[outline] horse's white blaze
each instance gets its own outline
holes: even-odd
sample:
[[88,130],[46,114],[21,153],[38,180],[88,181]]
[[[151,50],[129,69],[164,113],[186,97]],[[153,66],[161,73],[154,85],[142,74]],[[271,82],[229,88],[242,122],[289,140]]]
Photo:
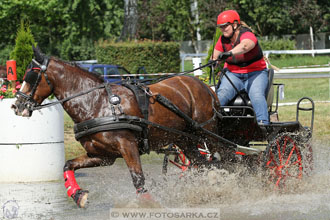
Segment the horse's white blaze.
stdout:
[[26,84],[26,82],[24,80],[21,86],[20,91],[22,92]]
[[[26,86],[26,82],[24,80],[19,91],[22,92],[25,86]],[[16,94],[16,98],[20,97],[19,96],[19,94]]]

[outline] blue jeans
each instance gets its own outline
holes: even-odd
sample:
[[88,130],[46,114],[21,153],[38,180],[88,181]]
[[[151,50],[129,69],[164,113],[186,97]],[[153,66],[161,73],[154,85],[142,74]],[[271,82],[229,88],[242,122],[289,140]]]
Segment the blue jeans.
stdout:
[[[256,113],[257,121],[265,124],[269,124],[269,118],[268,114],[267,103],[265,95],[268,84],[268,69],[263,69],[265,70],[252,72],[245,74],[233,73],[229,71],[226,72],[227,75],[233,83],[238,90],[238,91],[245,90],[248,94],[255,112]],[[219,89],[217,91],[217,95],[219,99],[221,105],[224,106],[235,97],[237,93],[226,77],[224,76],[222,79]]]

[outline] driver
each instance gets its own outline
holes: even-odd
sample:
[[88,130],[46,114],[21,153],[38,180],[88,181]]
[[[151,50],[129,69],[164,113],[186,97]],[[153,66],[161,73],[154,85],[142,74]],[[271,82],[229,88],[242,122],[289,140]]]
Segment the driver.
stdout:
[[[256,37],[244,22],[241,22],[239,14],[234,10],[228,10],[219,14],[217,21],[217,26],[221,29],[222,35],[217,42],[213,53],[212,60],[220,59],[225,60],[224,68],[227,69],[226,73],[232,82],[239,91],[244,90],[248,93],[252,105],[255,111],[258,123],[265,125],[269,124],[269,120],[267,107],[267,103],[265,95],[268,84],[268,72],[261,48]],[[236,91],[225,76],[223,77],[219,88],[217,91],[217,95],[222,106],[227,105],[229,101],[233,99],[236,95]]]

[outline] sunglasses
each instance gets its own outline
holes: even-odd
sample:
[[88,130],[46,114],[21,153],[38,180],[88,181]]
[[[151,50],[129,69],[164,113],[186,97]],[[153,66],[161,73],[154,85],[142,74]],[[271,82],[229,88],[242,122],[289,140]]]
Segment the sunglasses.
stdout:
[[225,23],[227,24],[218,25],[219,28],[223,29],[227,28],[230,24],[231,23]]

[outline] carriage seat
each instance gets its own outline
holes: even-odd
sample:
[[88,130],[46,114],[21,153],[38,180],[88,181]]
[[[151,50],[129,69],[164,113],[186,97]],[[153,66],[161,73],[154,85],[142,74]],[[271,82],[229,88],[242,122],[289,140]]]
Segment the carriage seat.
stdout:
[[[240,91],[240,95],[238,94],[229,102],[227,106],[246,106],[245,103],[247,103],[247,106],[252,107],[252,105],[248,95],[246,91],[245,90],[241,90],[243,91]],[[272,105],[274,92],[273,89],[274,91],[273,85],[274,71],[273,69],[269,69],[268,72],[268,76],[269,80],[268,81],[268,85],[266,91],[267,106],[269,107]],[[242,100],[244,99],[244,101]],[[243,99],[242,98],[243,96]]]

